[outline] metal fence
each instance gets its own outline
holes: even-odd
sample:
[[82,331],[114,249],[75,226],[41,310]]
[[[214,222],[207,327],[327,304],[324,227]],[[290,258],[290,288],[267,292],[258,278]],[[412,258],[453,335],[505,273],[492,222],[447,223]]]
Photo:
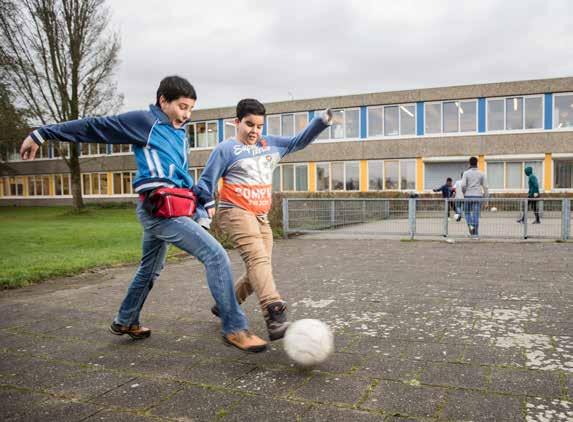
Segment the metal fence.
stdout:
[[283,198],[283,227],[285,235],[296,233],[334,233],[365,235],[393,235],[406,236],[412,239],[417,236],[439,236],[455,238],[462,238],[470,235],[469,225],[476,226],[479,237],[498,239],[545,239],[568,240],[570,236],[571,218],[571,201],[567,198],[548,198],[538,199],[516,198],[498,198],[451,200],[418,198],[396,199],[385,198],[367,199],[342,198],[338,199],[321,199]]

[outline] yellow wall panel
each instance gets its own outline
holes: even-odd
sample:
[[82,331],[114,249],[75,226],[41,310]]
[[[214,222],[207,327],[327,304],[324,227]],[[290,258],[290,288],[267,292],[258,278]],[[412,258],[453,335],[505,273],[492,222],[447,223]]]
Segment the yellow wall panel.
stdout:
[[309,192],[315,192],[316,190],[316,166],[314,162],[309,162],[308,167],[308,184]]

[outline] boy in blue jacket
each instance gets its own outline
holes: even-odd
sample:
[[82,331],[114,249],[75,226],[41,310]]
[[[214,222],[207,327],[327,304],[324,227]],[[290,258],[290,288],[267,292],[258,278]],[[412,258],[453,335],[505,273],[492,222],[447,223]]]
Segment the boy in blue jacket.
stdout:
[[[162,187],[193,188],[193,181],[188,172],[187,143],[185,127],[197,98],[193,86],[186,80],[177,76],[170,76],[162,80],[157,91],[156,104],[150,106],[149,111],[135,111],[109,117],[88,118],[40,127],[23,141],[20,151],[22,160],[32,160],[41,144],[48,140],[71,142],[83,142],[117,144],[132,144],[138,170],[133,185],[134,191],[140,194],[136,212],[144,230],[141,261],[118,312],[110,327],[112,333],[118,335],[126,334],[135,339],[142,339],[150,336],[151,330],[140,324],[140,312],[154,282],[163,268],[168,246],[173,244],[199,259],[205,266],[208,284],[213,297],[221,313],[223,340],[244,351],[259,352],[266,348],[266,342],[248,331],[247,320],[235,297],[229,259],[224,249],[213,237],[190,217],[160,218],[151,214],[143,205],[146,196],[155,189]],[[201,189],[194,188],[200,203],[211,216],[214,212],[214,202],[210,201]]]

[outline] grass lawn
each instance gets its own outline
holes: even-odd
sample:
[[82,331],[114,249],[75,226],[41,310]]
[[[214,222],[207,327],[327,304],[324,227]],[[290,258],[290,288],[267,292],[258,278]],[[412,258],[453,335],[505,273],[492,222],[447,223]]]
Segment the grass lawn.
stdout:
[[[134,208],[89,208],[86,212],[79,215],[69,214],[69,208],[59,207],[0,207],[0,288],[18,287],[52,277],[75,274],[90,268],[138,262],[140,255],[142,228],[137,220]],[[179,251],[175,248],[170,248],[170,255]]]

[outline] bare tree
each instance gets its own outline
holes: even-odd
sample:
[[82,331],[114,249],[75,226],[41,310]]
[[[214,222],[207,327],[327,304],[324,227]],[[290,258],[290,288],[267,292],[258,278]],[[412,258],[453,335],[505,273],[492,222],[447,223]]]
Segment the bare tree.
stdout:
[[20,110],[15,107],[12,99],[5,85],[2,81],[0,76],[0,161],[8,159],[8,151],[17,146],[17,142],[19,142],[30,132],[30,128],[27,123],[24,109]]
[[[117,94],[113,77],[117,65],[120,46],[119,35],[108,29],[109,13],[104,0],[0,0],[0,62],[5,79],[11,91],[29,112],[33,123],[43,124],[56,123],[90,116],[107,114],[116,111],[123,102],[123,96]],[[79,211],[84,207],[81,190],[79,145],[72,142],[69,146],[69,155],[59,152],[70,169],[74,210]]]

